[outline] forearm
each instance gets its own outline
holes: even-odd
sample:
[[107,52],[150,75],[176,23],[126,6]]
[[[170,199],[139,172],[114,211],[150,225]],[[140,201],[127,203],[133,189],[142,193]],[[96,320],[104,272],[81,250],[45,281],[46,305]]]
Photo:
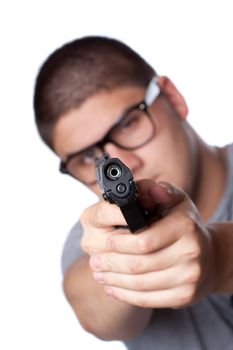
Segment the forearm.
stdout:
[[88,256],[84,256],[78,259],[70,268],[65,275],[64,282],[64,290],[67,298],[75,312],[76,315],[85,330],[95,335],[100,338],[108,340],[125,340],[135,336],[142,331],[150,320],[153,310],[146,308],[141,308],[124,303],[121,302],[107,296],[103,290],[103,286],[99,285],[93,278],[91,270],[88,261]]
[[233,222],[228,222],[224,223],[216,223],[208,225],[209,229],[211,230],[215,249],[215,260],[216,282],[216,288],[215,292],[233,293]]

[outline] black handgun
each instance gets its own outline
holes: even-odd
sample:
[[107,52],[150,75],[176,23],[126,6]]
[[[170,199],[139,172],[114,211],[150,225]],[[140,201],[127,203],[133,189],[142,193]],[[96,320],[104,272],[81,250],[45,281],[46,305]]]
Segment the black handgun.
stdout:
[[147,213],[141,206],[138,199],[138,190],[131,171],[120,159],[116,158],[112,158],[107,154],[105,154],[101,157],[96,159],[96,177],[101,189],[103,193],[103,198],[112,204],[114,203],[120,208],[127,223],[129,229],[132,233],[140,231],[147,226]]

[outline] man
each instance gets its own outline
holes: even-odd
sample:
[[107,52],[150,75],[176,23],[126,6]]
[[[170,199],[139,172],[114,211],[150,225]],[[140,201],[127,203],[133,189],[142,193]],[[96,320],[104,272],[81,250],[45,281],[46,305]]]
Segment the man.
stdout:
[[[108,340],[123,340],[129,349],[221,349],[232,349],[233,339],[233,311],[231,300],[233,283],[233,145],[222,148],[209,146],[202,140],[187,122],[188,109],[184,99],[172,82],[166,77],[161,77],[134,51],[119,41],[98,37],[86,37],[67,44],[55,51],[42,66],[36,81],[34,103],[37,126],[42,139],[61,158],[61,170],[81,181],[100,197],[100,201],[85,210],[69,235],[63,253],[64,289],[67,297],[83,327],[100,338]],[[141,233],[131,234],[125,227],[126,223],[119,208],[101,199],[101,193],[95,178],[95,158],[101,156],[103,151],[122,160],[132,171],[137,182],[142,206],[146,209],[160,214],[160,219],[153,218],[148,226]]]

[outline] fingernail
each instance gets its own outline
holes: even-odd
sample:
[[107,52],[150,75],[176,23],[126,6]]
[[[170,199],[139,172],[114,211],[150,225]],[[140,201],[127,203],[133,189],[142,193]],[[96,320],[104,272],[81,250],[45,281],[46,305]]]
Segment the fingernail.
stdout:
[[100,272],[94,272],[93,274],[94,278],[97,282],[102,283],[104,282],[104,274]]
[[90,265],[92,269],[99,269],[100,267],[100,261],[99,257],[95,256],[92,256],[90,259]]
[[166,189],[166,190],[168,194],[172,194],[173,192],[173,186],[170,184],[165,183],[163,182],[159,182],[158,185]]

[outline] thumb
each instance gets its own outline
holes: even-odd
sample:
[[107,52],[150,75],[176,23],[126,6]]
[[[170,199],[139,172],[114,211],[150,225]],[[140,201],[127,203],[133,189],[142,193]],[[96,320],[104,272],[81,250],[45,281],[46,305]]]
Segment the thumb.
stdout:
[[181,189],[170,184],[171,183],[164,182],[160,182],[158,183],[153,183],[148,189],[148,194],[150,198],[151,202],[150,204],[152,205],[152,202],[154,207],[156,206],[157,210],[163,215],[168,211],[172,209],[183,202],[186,201],[187,197],[186,193]]

